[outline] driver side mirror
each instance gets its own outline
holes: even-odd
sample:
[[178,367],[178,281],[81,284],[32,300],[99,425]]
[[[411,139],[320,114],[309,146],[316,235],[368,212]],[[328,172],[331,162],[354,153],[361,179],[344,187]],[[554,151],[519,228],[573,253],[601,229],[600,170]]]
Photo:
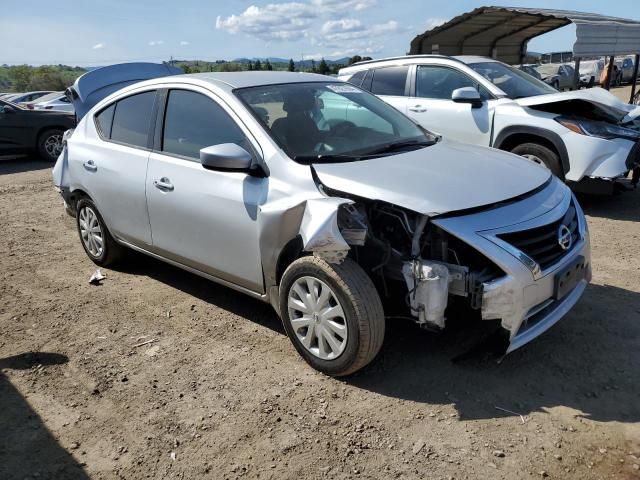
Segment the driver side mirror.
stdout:
[[464,87],[453,90],[451,100],[457,103],[467,103],[471,104],[472,108],[479,108],[483,106],[483,102],[478,91],[473,87]]
[[236,144],[230,143],[225,143],[206,147],[200,150],[200,161],[204,168],[219,170],[226,170],[245,171],[250,169],[253,161],[252,156],[248,151]]
[[11,114],[16,112],[15,108],[9,105],[5,105],[5,106],[0,107],[0,113]]

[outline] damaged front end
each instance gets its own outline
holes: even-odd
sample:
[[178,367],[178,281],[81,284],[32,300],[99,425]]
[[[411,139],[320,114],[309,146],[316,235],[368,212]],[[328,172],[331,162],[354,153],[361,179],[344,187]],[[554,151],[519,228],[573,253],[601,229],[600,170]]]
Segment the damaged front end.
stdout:
[[[349,257],[359,264],[374,282],[382,300],[387,318],[409,318],[422,328],[439,331],[445,328],[448,314],[454,311],[466,318],[497,321],[507,334],[510,342],[507,352],[523,345],[558,321],[578,300],[590,278],[589,241],[583,214],[568,189],[555,179],[545,187],[515,201],[485,207],[461,214],[425,215],[378,200],[370,200],[323,188],[328,197],[307,203],[301,230],[305,250],[321,256],[330,262],[340,262]],[[557,246],[556,232],[565,228],[569,229],[573,244],[566,251]],[[536,257],[538,250],[546,253],[550,259]],[[522,240],[530,237],[531,245]]]

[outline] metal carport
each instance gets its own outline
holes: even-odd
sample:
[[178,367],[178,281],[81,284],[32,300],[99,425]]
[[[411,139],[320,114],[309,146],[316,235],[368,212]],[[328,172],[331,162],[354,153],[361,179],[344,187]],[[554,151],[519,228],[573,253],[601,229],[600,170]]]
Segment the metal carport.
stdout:
[[573,47],[573,53],[579,67],[579,58],[635,54],[636,58],[636,78],[640,51],[640,21],[583,12],[560,10],[487,6],[477,8],[454,18],[443,24],[415,37],[411,43],[410,54],[477,55],[491,57],[510,64],[522,63],[527,51],[528,40],[572,23],[576,25],[576,41]]

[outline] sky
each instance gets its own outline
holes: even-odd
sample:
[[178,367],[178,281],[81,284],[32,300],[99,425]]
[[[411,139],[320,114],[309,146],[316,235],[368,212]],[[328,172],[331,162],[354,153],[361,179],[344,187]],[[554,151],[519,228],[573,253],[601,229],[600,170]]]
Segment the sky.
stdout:
[[[483,5],[499,5],[576,10],[640,19],[639,0],[509,0],[504,3],[498,0],[282,0],[60,0],[52,4],[50,0],[2,0],[2,15],[0,19],[0,64],[61,64],[87,66],[133,61],[162,61],[171,58],[208,61],[246,57],[277,57],[299,59],[339,58],[359,54],[376,58],[405,54],[413,37],[457,15]],[[570,50],[575,40],[575,27],[568,26],[532,40],[528,50],[539,52]]]

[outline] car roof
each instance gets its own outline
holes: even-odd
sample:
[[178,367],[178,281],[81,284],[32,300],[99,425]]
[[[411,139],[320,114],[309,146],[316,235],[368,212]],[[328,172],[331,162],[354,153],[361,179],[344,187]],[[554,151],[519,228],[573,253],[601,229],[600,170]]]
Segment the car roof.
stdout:
[[490,62],[499,63],[503,63],[495,59],[489,57],[479,56],[466,55],[462,55],[458,56],[451,57],[462,62],[466,64],[485,63]]
[[172,76],[165,79],[172,82],[182,80],[195,79],[211,83],[222,84],[233,89],[278,84],[313,82],[333,82],[338,81],[334,78],[317,74],[297,72],[269,71],[245,71],[241,72],[199,73]]

